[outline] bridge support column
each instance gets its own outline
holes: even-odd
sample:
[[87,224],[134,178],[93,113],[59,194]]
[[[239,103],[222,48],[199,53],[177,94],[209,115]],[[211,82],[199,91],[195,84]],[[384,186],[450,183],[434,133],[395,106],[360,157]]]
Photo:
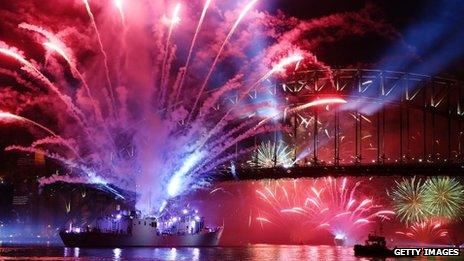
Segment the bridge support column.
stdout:
[[314,109],[314,120],[313,139],[313,162],[316,166],[318,164],[317,149],[318,131],[318,111],[316,106]]
[[431,99],[430,103],[431,103],[430,109],[431,107],[432,127],[432,147],[431,158],[432,162],[435,162],[436,158],[436,152],[437,154],[436,147],[437,142],[436,133],[436,127],[435,129],[436,121],[436,105],[437,107],[435,100],[435,86],[433,83],[432,79],[430,79],[429,83],[431,87]]
[[432,110],[432,130],[432,145],[431,160],[434,162],[436,159],[437,147],[436,149],[437,141],[435,128],[436,122],[436,110],[435,106],[432,106],[431,110]]
[[406,74],[404,78],[405,80],[405,97],[406,123],[406,149],[405,162],[409,162],[411,158],[410,143],[410,107],[409,109],[410,103],[409,83],[409,81],[408,74]]
[[404,130],[403,123],[403,115],[404,109],[403,102],[404,102],[402,99],[401,103],[402,102],[400,106],[400,136],[399,143],[400,141],[399,156],[399,162],[402,163],[404,162],[403,151],[403,128]]
[[463,133],[462,130],[462,88],[457,88],[460,90],[458,91],[459,95],[457,107],[458,120],[459,124],[458,129],[459,133],[458,134],[458,150],[457,161],[460,162],[462,161],[462,145],[461,138]]
[[463,134],[461,121],[459,121],[459,126],[458,147],[458,154],[457,158],[458,162],[461,162],[462,156],[462,134]]
[[384,164],[386,160],[385,147],[385,142],[386,124],[386,114],[385,107],[383,107],[382,110],[382,157],[381,155],[382,160],[381,160],[383,165]]
[[408,161],[411,159],[410,142],[410,116],[409,105],[409,101],[410,100],[406,101],[406,133],[407,137],[406,142],[406,161]]
[[337,166],[339,165],[340,161],[339,155],[340,145],[340,135],[339,116],[339,109],[337,108],[335,108],[335,112],[334,132],[334,165]]
[[451,112],[451,103],[450,99],[451,93],[451,88],[449,85],[447,88],[447,112],[448,130],[448,143],[447,160],[448,162],[452,160],[451,155],[452,148],[451,143]]
[[423,102],[424,106],[423,111],[423,128],[422,132],[423,138],[423,160],[426,161],[427,161],[427,138],[426,140],[427,134],[426,127],[427,117],[427,113],[428,105],[427,98],[426,85],[423,89],[424,91]]
[[277,165],[277,144],[278,140],[277,142],[278,136],[277,131],[274,131],[274,146],[273,153],[274,151],[273,160],[274,162],[273,163],[275,168]]
[[357,164],[361,163],[361,148],[362,144],[361,123],[361,116],[360,114],[356,109],[355,114],[355,158],[355,163]]
[[381,116],[380,111],[377,111],[377,128],[376,133],[377,133],[376,137],[377,143],[377,163],[380,164],[381,162],[381,143],[380,130],[381,126],[380,121],[381,119],[380,114]]
[[297,113],[294,113],[293,118],[293,126],[294,124],[293,133],[293,141],[294,151],[293,162],[296,163],[297,157],[297,153],[298,135],[298,126]]
[[254,139],[254,148],[255,146],[254,153],[254,157],[253,159],[255,167],[259,166],[258,165],[258,151],[257,138],[255,134]]

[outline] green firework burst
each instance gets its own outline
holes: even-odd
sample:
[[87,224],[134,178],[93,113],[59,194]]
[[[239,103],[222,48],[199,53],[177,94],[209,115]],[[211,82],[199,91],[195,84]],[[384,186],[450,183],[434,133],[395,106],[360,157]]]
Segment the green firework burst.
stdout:
[[426,190],[419,178],[417,181],[415,177],[411,179],[404,179],[400,182],[396,182],[396,186],[391,194],[394,206],[395,211],[400,220],[404,222],[409,223],[418,222],[426,220],[430,214],[426,202]]
[[248,162],[252,165],[262,168],[270,168],[276,166],[285,166],[283,167],[291,166],[293,163],[292,156],[293,158],[293,152],[283,141],[279,141],[276,145],[274,142],[269,141],[267,142],[262,142],[257,149],[256,153],[252,156],[254,157]]
[[429,210],[433,216],[451,219],[460,219],[463,212],[464,198],[464,186],[457,180],[453,178],[447,177],[436,177],[428,179],[424,184],[425,190],[425,202]]

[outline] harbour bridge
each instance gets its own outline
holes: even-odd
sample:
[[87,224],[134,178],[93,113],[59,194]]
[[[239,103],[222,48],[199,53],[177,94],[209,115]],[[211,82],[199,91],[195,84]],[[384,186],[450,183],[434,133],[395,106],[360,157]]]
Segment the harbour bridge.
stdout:
[[[411,176],[415,175],[426,176],[446,175],[459,176],[464,174],[464,158],[462,152],[462,127],[464,118],[463,101],[463,83],[456,80],[411,73],[391,71],[363,69],[334,69],[329,76],[326,72],[317,70],[296,72],[283,82],[277,82],[267,89],[269,95],[282,96],[290,107],[297,107],[309,101],[326,97],[337,97],[346,100],[347,104],[339,105],[314,106],[304,111],[290,114],[274,122],[288,126],[288,131],[279,132],[255,137],[255,152],[250,156],[239,156],[238,149],[234,165],[218,167],[214,172],[218,180],[243,180],[335,176],[383,176],[392,175]],[[259,100],[263,92],[249,92],[250,101]],[[267,151],[260,151],[260,143],[265,145],[267,141]],[[280,157],[292,158],[291,164],[286,163]]]

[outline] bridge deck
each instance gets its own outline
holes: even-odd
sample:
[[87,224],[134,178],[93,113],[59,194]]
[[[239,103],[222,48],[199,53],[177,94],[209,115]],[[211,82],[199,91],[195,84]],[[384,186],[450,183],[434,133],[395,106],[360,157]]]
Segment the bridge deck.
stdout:
[[368,176],[453,176],[459,176],[464,177],[464,164],[460,163],[404,163],[402,164],[397,163],[393,164],[363,164],[340,166],[329,165],[327,166],[313,166],[285,168],[281,167],[269,168],[261,168],[255,169],[247,168],[237,169],[234,176],[230,170],[226,170],[220,171],[220,174],[216,176],[216,181],[239,180],[251,180],[270,179],[293,178],[313,178],[329,176],[335,177],[344,176],[355,176],[359,177]]

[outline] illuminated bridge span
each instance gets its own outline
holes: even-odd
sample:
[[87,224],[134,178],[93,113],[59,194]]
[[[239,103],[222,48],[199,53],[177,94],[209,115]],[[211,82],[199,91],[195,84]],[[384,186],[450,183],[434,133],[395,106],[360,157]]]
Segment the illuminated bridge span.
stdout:
[[331,165],[329,166],[299,166],[286,168],[282,167],[266,168],[244,168],[238,169],[232,174],[230,170],[221,170],[220,175],[215,176],[217,181],[240,180],[278,179],[285,178],[315,178],[329,176],[335,177],[342,176],[364,177],[369,176],[446,176],[460,176],[464,175],[464,165],[456,163],[447,164],[439,163],[420,164],[416,163],[395,163],[391,164],[387,163],[385,164],[363,164],[340,166]]
[[[253,154],[244,156],[240,154],[238,145],[236,162],[233,168],[226,166],[217,170],[220,180],[235,179],[245,179],[310,177],[346,175],[464,175],[462,147],[463,105],[463,83],[455,80],[409,73],[377,70],[345,69],[336,69],[330,79],[324,71],[308,71],[294,73],[287,81],[268,86],[268,92],[253,92],[249,94],[250,102],[263,100],[262,95],[286,100],[289,109],[325,97],[336,97],[345,99],[348,103],[341,105],[319,106],[289,114],[274,123],[287,125],[289,130],[256,137],[253,144],[257,148]],[[268,112],[256,112],[264,114]]]

